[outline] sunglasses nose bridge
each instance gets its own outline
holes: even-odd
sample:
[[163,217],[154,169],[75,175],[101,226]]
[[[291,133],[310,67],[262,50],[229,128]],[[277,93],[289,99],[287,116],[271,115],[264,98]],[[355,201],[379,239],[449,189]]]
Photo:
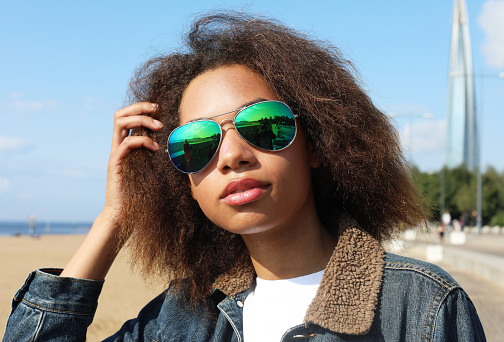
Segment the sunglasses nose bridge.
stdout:
[[226,119],[222,120],[219,124],[219,125],[221,128],[222,129],[224,124],[227,122],[229,122],[233,124],[234,126],[234,120],[232,119]]
[[[238,134],[240,137],[241,135],[236,129],[236,127],[234,119],[223,119],[219,124],[221,131],[221,146],[223,141],[228,130],[234,128],[235,131],[239,133]],[[224,128],[226,124],[230,124],[233,125],[226,128]]]

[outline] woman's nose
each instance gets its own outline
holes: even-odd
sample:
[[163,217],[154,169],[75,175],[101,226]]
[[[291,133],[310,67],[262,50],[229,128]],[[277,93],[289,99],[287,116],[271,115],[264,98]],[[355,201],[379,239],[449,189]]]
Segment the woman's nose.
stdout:
[[244,167],[254,165],[256,161],[255,149],[240,136],[231,122],[230,122],[223,125],[222,130],[223,134],[218,157],[218,161],[217,168],[222,171],[233,170],[237,170]]

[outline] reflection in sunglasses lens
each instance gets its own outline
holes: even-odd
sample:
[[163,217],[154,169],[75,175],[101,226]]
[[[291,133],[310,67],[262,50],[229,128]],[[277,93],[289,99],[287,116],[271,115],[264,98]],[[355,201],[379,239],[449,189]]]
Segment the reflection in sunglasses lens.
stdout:
[[197,121],[180,127],[173,132],[169,139],[168,146],[170,157],[176,168],[183,172],[190,173],[201,171],[207,165],[214,155],[219,145],[220,139],[220,126],[216,123],[212,121]]
[[[266,101],[255,104],[240,111],[235,118],[235,126],[238,133],[248,142],[252,145],[262,149],[271,151],[283,149],[290,145],[296,134],[296,125],[295,120],[288,106],[283,103],[275,101]],[[203,120],[189,123],[174,130],[171,134],[168,141],[168,150],[170,158],[177,169],[185,173],[197,173],[207,166],[217,152],[221,138],[221,126],[214,121]]]
[[270,151],[282,149],[288,146],[292,141],[295,135],[296,131],[295,121],[289,108],[284,103],[271,101],[272,102],[262,102],[247,108],[242,111],[236,116],[235,123],[236,128],[242,137],[254,146]]

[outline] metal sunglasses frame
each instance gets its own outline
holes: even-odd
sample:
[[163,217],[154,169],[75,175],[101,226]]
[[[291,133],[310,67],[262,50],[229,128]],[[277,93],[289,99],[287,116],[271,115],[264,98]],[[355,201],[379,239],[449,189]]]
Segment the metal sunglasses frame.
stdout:
[[[237,128],[235,124],[236,117],[245,110],[257,105],[264,103],[269,103],[273,102],[280,103],[286,106],[293,117],[295,119],[299,116],[293,113],[289,106],[282,101],[272,100],[266,100],[257,102],[223,113],[195,120],[179,126],[174,129],[170,134],[167,140],[167,148],[164,152],[169,153],[168,145],[169,145],[170,138],[175,131],[181,127],[190,124],[197,122],[206,121],[213,122],[219,126],[220,133],[219,138],[219,143],[212,157],[204,167],[198,171],[188,172],[181,170],[176,166],[171,157],[170,156],[170,160],[176,169],[181,172],[187,174],[194,174],[200,172],[206,168],[212,161],[219,150],[221,145],[223,135],[222,126],[225,122],[231,122],[242,139],[252,146],[261,150],[272,152],[280,151],[290,146],[295,139],[297,135],[298,129],[297,120],[294,121],[295,133],[292,139],[289,144],[282,148],[274,150],[266,149],[251,143],[246,139],[243,136]],[[227,119],[223,120],[219,123],[211,119],[221,116],[229,114],[234,112],[237,112],[233,118],[234,119]]]

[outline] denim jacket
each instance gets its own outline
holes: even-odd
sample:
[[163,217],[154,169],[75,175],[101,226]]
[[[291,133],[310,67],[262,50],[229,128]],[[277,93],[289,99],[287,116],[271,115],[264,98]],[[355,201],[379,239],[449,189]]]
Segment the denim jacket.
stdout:
[[[282,337],[283,341],[486,341],[484,333],[475,308],[466,293],[445,271],[434,265],[384,252],[377,240],[358,228],[354,221],[341,222],[338,244],[326,268],[317,293],[307,312],[303,323],[288,329]],[[231,271],[220,276],[215,283],[215,289],[198,308],[192,310],[184,300],[174,294],[173,285],[143,308],[137,317],[125,323],[121,329],[105,341],[228,341],[243,342],[243,304],[254,282],[254,271],[250,262],[235,265]],[[3,342],[38,341],[85,341],[87,327],[92,321],[103,282],[59,277],[57,270],[46,269],[32,272],[21,289],[15,295]]]

